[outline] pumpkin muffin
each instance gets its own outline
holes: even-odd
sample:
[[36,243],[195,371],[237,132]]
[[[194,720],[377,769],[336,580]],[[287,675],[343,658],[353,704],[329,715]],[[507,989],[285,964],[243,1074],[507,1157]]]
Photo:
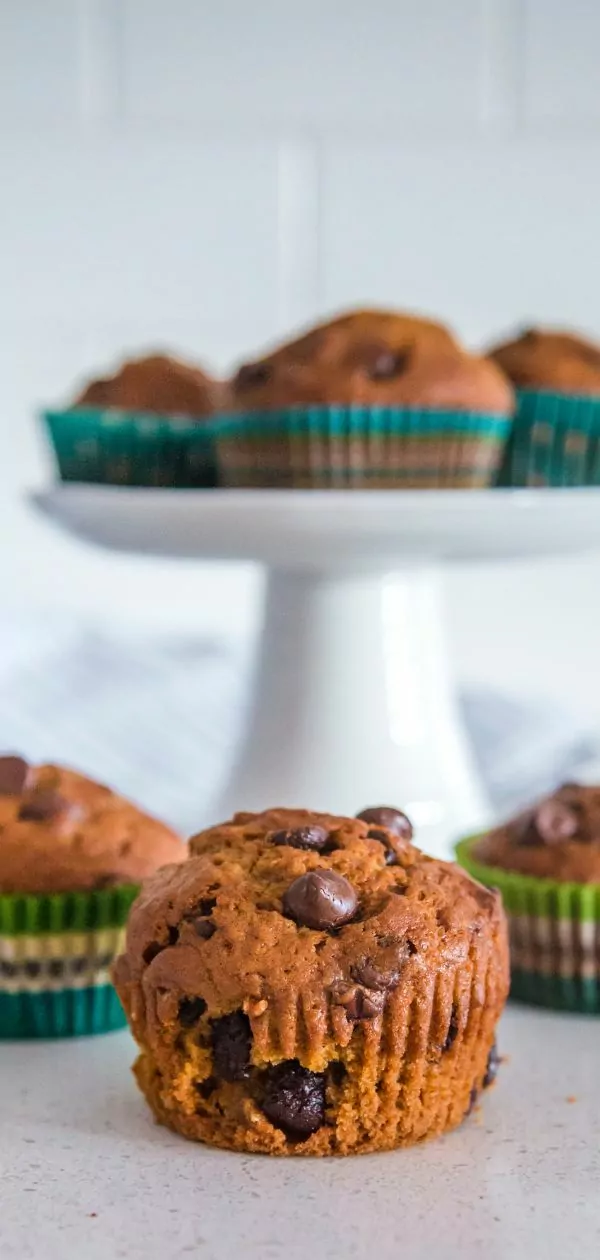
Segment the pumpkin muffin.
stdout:
[[403,812],[382,806],[352,819],[300,810],[272,809],[260,814],[243,813],[192,838],[187,862],[163,870],[145,885],[129,916],[126,951],[116,964],[113,977],[141,1052],[135,1068],[137,1079],[157,1119],[187,1137],[231,1149],[282,1155],[329,1155],[390,1149],[438,1134],[459,1124],[496,1072],[495,1028],[506,997],[508,978],[506,928],[498,896],[473,882],[455,866],[424,857],[411,843],[412,828]]
[[494,363],[468,354],[442,325],[410,315],[380,311],[358,311],[322,324],[264,357],[240,368],[230,385],[231,406],[239,415],[218,427],[217,450],[223,482],[234,485],[313,487],[412,487],[488,485],[498,464],[513,405],[512,387]]
[[156,354],[124,363],[114,375],[91,381],[76,399],[74,407],[95,407],[201,418],[212,415],[220,403],[220,385],[199,368],[163,354]]
[[165,863],[181,862],[187,853],[184,844],[173,832],[112,791],[72,771],[52,765],[30,766],[21,756],[0,756],[0,1036],[48,1036],[101,1031],[123,1025],[118,1001],[110,983],[109,970],[124,941],[124,921],[142,880]]
[[497,887],[502,894],[509,923],[512,974],[511,995],[536,1004],[600,1014],[600,787],[565,784],[551,795],[489,833],[461,842],[457,849],[458,858],[468,871],[487,885]]
[[491,350],[489,356],[503,371],[516,387],[523,389],[541,389],[569,394],[578,394],[600,396],[600,345],[577,334],[561,331],[532,328],[526,330],[514,339],[501,344]]

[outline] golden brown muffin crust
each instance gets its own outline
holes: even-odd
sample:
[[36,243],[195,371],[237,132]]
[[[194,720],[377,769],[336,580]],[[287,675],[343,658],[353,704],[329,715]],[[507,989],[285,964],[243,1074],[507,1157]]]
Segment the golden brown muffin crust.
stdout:
[[551,795],[502,826],[481,837],[473,847],[473,857],[486,864],[522,874],[559,881],[573,881],[579,883],[600,883],[600,787],[566,784]]
[[546,389],[561,392],[587,395],[600,395],[600,345],[574,333],[531,328],[515,339],[499,345],[490,351],[490,357],[517,387]]
[[373,310],[352,312],[320,325],[256,362],[241,366],[231,385],[235,410],[273,409],[298,404],[367,404],[415,406],[479,411],[493,414],[513,411],[513,392],[503,373],[491,361],[467,354],[444,326],[411,315]]
[[222,386],[199,368],[162,354],[156,354],[127,362],[112,376],[90,382],[78,397],[74,405],[121,408],[167,415],[209,416],[217,410],[221,401]]
[[[158,1118],[188,1136],[226,1146],[277,1153],[327,1154],[392,1147],[442,1130],[461,1120],[485,1077],[495,1024],[506,996],[508,963],[504,919],[498,896],[474,883],[456,867],[424,857],[396,828],[304,810],[273,809],[258,815],[242,814],[191,839],[189,860],[150,879],[132,909],[125,953],[117,962],[114,979],[142,1052],[135,1073]],[[321,1110],[315,1129],[289,1132],[289,1107],[298,1106],[298,1093]],[[294,838],[309,831],[321,847],[297,847]],[[333,908],[328,896],[341,894]]]
[[75,772],[53,765],[29,766],[20,758],[1,757],[0,762],[0,894],[21,893],[44,894],[89,890],[121,883],[137,883],[166,863],[180,863],[186,856],[186,847],[173,831],[109,789]]

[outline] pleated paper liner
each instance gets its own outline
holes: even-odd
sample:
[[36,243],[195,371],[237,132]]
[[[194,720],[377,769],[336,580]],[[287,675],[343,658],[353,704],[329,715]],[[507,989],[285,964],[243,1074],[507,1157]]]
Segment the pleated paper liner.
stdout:
[[126,923],[130,907],[138,891],[135,885],[121,885],[110,889],[42,896],[13,894],[0,894],[0,1038],[73,1036],[102,1032],[125,1026],[125,1018],[110,979],[110,968],[124,944]]
[[224,485],[241,487],[314,488],[479,488],[491,485],[496,477],[511,423],[510,417],[412,408],[352,406],[295,407],[271,412],[251,412],[221,419],[214,428],[220,481]]
[[499,484],[505,486],[536,487],[571,487],[600,485],[600,398],[569,395],[540,390],[522,390],[517,392],[517,411],[500,472]]
[[76,408],[71,410],[42,412],[42,416],[53,447],[61,480],[68,482],[81,482],[117,485],[189,488],[207,488],[216,485],[216,468],[212,422],[204,419],[196,421],[187,417],[174,417],[110,409]]
[[486,886],[497,888],[501,893],[509,925],[511,957],[511,997],[527,1003],[566,1011],[600,1014],[600,884],[582,884],[552,881],[509,871],[480,862],[471,855],[478,836],[463,839],[456,847],[457,860],[473,877]]

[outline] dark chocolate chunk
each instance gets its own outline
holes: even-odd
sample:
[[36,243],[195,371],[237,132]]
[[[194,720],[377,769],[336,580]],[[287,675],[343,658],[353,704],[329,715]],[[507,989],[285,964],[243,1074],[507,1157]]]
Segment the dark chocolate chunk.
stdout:
[[576,811],[564,802],[555,797],[550,797],[536,809],[534,822],[536,831],[544,844],[550,845],[563,842],[575,836],[578,830],[579,822]]
[[319,930],[324,930],[338,927],[350,921],[355,915],[358,904],[358,898],[351,884],[340,874],[331,870],[315,870],[298,877],[290,886],[284,895],[283,902],[284,913],[295,920],[299,925]]
[[357,1021],[374,1018],[383,1012],[385,1004],[385,992],[372,989],[366,989],[356,986],[337,995],[337,1002],[344,1007],[348,1018],[352,1021]]
[[413,834],[413,829],[409,819],[402,811],[394,807],[381,806],[368,808],[358,813],[356,817],[360,820],[378,827],[385,828],[404,840],[411,841]]
[[185,998],[179,1003],[178,1016],[179,1021],[183,1027],[190,1028],[199,1020],[206,1010],[206,1004],[203,999],[199,998]]
[[256,362],[243,365],[239,368],[234,381],[234,388],[245,388],[249,386],[260,385],[268,383],[271,378],[271,370],[269,365],[263,362]]
[[271,834],[270,839],[271,843],[276,846],[288,846],[293,848],[321,852],[325,849],[329,839],[329,833],[325,828],[318,826],[308,826],[300,828],[278,831]]
[[16,755],[0,756],[0,795],[17,796],[21,794],[27,786],[27,782],[30,775],[30,767],[26,760]]
[[262,1110],[270,1121],[292,1138],[306,1138],[323,1126],[325,1116],[325,1078],[323,1074],[313,1072],[305,1068],[295,1059],[268,1069],[265,1074]]
[[213,1061],[216,1074],[225,1081],[232,1082],[248,1077],[250,1070],[250,1059],[252,1040],[249,1018],[241,1011],[235,1011],[212,1022],[212,1039]]
[[458,1013],[454,1007],[452,1011],[448,1031],[444,1044],[442,1048],[443,1052],[447,1052],[452,1046],[459,1032]]
[[483,1083],[484,1090],[493,1084],[497,1076],[501,1061],[495,1040],[489,1052],[486,1069]]
[[32,791],[23,801],[19,810],[19,819],[23,820],[44,822],[49,821],[61,815],[69,813],[69,803],[60,793],[53,789],[38,788]]

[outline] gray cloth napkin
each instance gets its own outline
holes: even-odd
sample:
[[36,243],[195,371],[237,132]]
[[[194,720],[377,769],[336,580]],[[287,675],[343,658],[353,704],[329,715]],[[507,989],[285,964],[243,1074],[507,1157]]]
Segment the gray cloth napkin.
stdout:
[[[0,620],[0,749],[20,751],[34,761],[52,760],[67,763],[115,787],[188,834],[210,820],[206,814],[225,779],[243,722],[249,673],[244,654],[233,647],[175,635],[164,637],[96,629],[64,618],[6,613]],[[573,717],[549,706],[532,706],[492,692],[463,695],[464,714],[489,795],[498,814],[507,813],[568,778],[586,776],[586,766],[599,755],[596,739]]]

